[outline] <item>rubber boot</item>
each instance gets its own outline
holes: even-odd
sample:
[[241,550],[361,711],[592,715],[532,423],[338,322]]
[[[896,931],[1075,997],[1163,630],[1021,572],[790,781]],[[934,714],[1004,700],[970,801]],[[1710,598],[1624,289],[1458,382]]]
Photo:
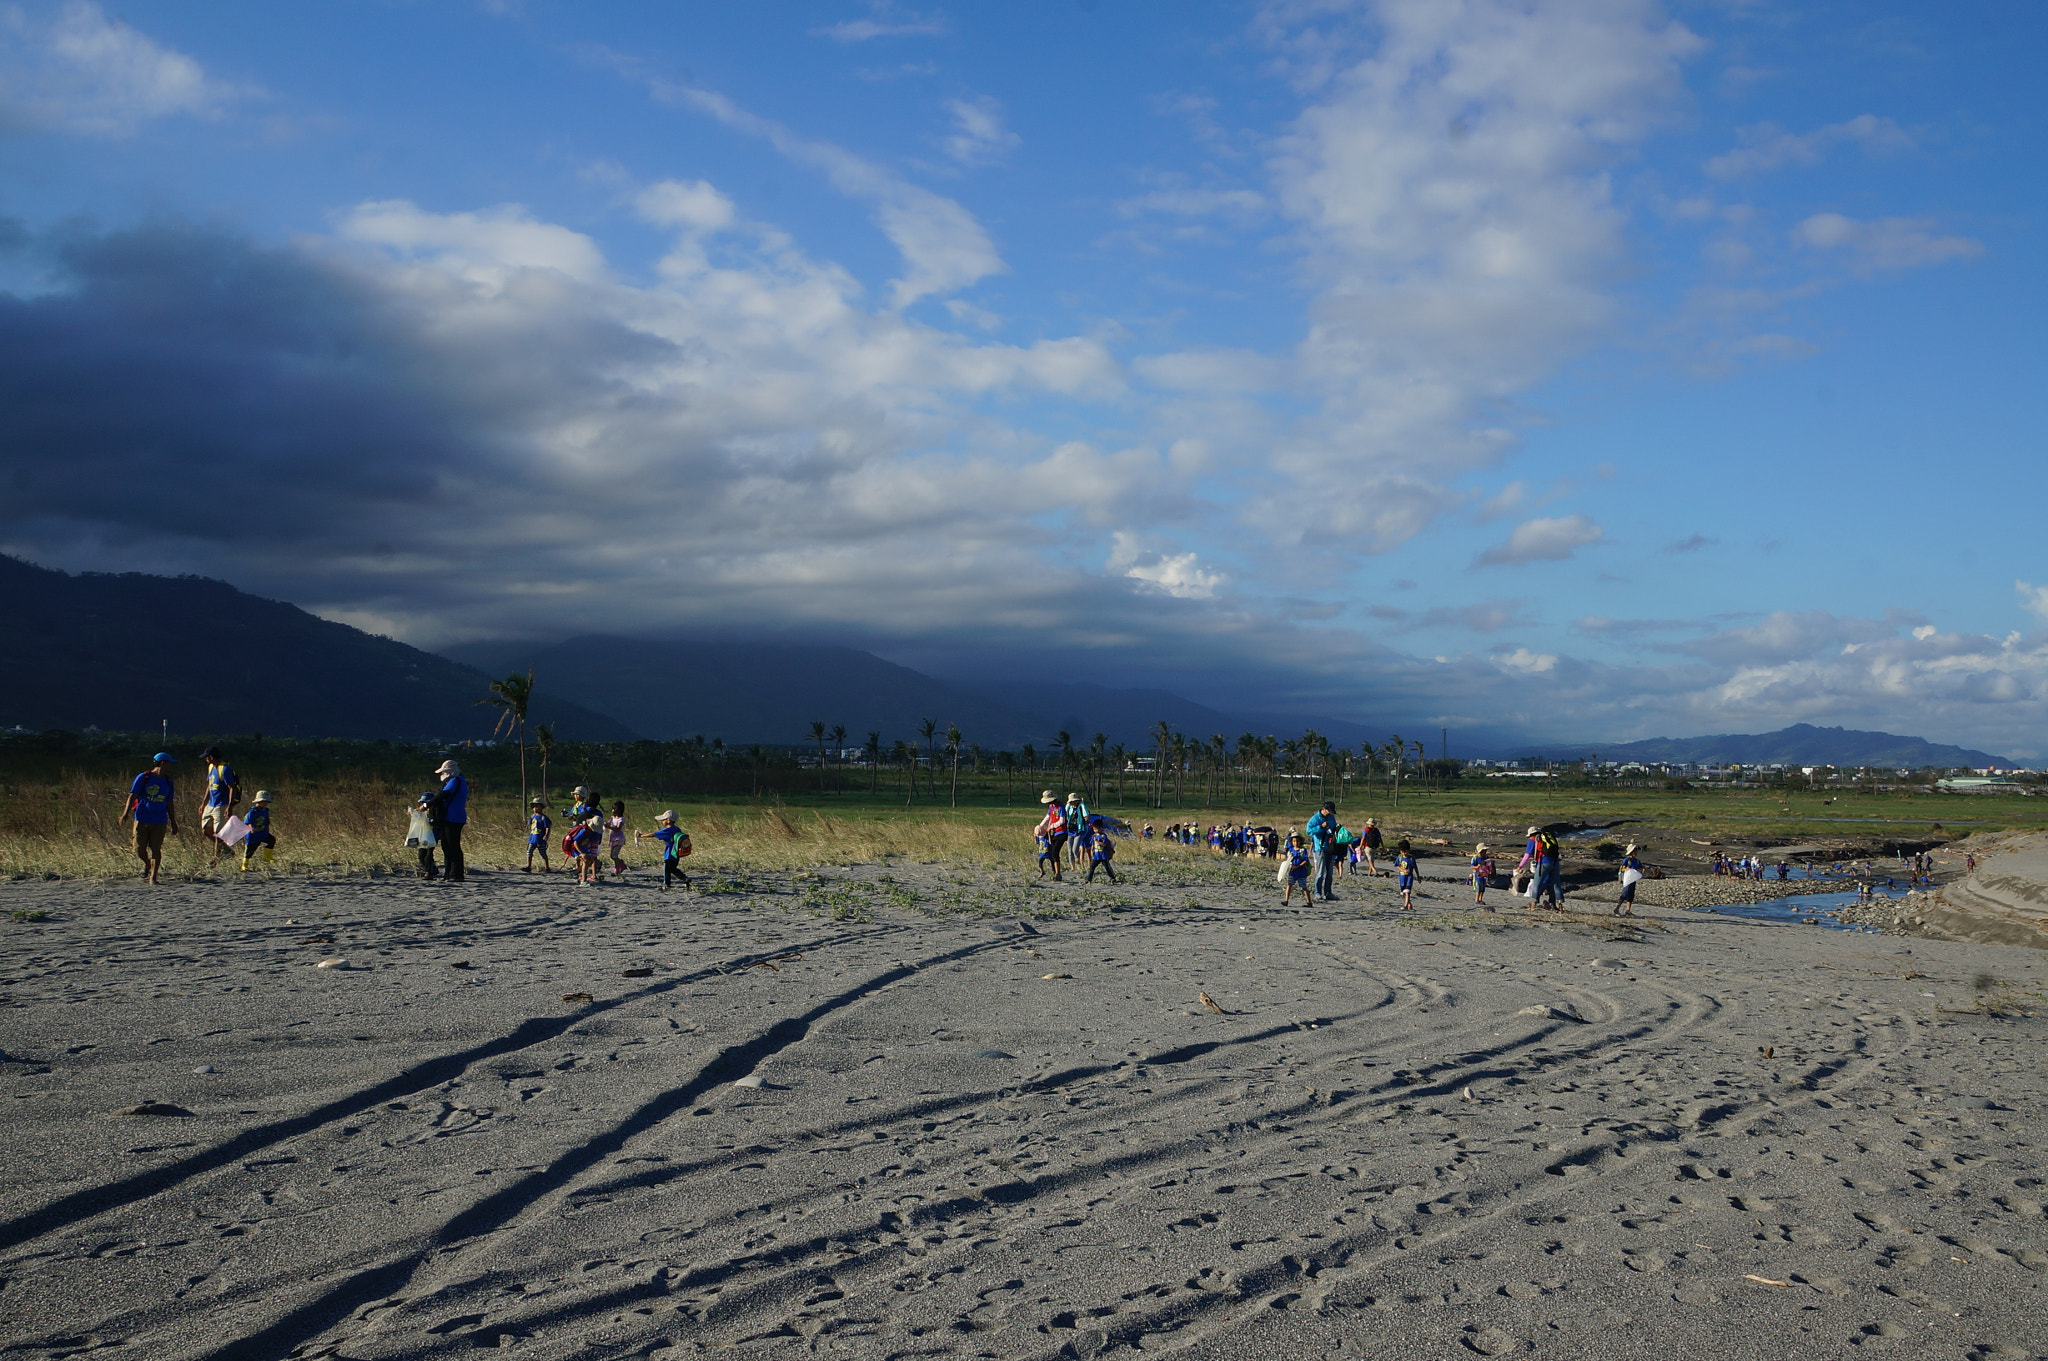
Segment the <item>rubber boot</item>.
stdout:
[[270,865],[274,864],[274,847],[266,845],[263,849],[263,858],[266,865]]

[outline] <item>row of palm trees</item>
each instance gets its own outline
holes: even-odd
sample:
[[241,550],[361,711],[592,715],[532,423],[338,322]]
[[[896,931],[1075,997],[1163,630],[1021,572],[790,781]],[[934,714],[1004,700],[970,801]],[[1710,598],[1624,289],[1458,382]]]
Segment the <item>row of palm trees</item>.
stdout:
[[[1170,778],[1175,806],[1184,805],[1188,784],[1198,781],[1203,802],[1211,806],[1228,795],[1234,778],[1238,801],[1251,802],[1262,785],[1265,802],[1274,802],[1276,780],[1289,775],[1309,791],[1311,801],[1328,797],[1332,782],[1341,791],[1347,779],[1362,775],[1368,791],[1375,772],[1385,770],[1393,803],[1398,806],[1402,778],[1412,761],[1429,775],[1425,745],[1392,734],[1384,743],[1361,742],[1355,754],[1312,729],[1290,739],[1242,733],[1233,744],[1220,732],[1205,739],[1186,737],[1162,719],[1151,732],[1153,754],[1149,796],[1152,806],[1164,808]],[[917,727],[917,740],[901,739],[885,747],[880,731],[870,731],[862,748],[870,773],[870,795],[877,794],[884,764],[904,768],[906,807],[915,803],[919,760],[926,766],[926,797],[937,800],[937,778],[942,766],[949,770],[949,804],[957,809],[963,756],[972,772],[982,772],[988,755],[979,744],[967,744],[958,725],[924,718]],[[1137,752],[1099,732],[1083,742],[1062,729],[1047,754],[1054,770],[1085,786],[1091,802],[1103,803],[1113,778],[1116,803],[1125,803],[1125,775],[1134,769]],[[528,797],[527,724],[535,684],[532,668],[489,683],[489,692],[476,702],[501,711],[492,735],[514,734],[519,750],[522,807]],[[1018,752],[996,751],[991,764],[1005,777],[1006,802],[1013,801],[1019,771],[1039,772],[1044,762],[1033,744],[1024,744]],[[846,727],[812,720],[808,738],[817,744],[819,793],[826,793],[832,751],[845,749]],[[535,725],[544,794],[554,735],[549,724]],[[758,744],[748,750],[757,788],[765,751]]]

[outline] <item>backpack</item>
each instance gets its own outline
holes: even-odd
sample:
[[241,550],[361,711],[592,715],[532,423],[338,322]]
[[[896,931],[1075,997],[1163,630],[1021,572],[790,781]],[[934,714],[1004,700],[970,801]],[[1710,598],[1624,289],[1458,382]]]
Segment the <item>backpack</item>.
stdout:
[[1361,840],[1367,848],[1376,850],[1382,846],[1383,840],[1381,833],[1376,826],[1369,826],[1361,833]]
[[693,852],[691,837],[687,832],[681,832],[674,840],[673,845],[675,858],[689,857]]
[[1537,841],[1539,858],[1554,860],[1559,859],[1559,844],[1555,837],[1547,833],[1538,833]]

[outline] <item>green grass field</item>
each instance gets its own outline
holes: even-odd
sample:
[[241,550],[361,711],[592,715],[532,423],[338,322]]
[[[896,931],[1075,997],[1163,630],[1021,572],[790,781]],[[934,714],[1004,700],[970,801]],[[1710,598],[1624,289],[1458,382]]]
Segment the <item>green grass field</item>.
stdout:
[[[1010,776],[962,773],[956,809],[946,771],[932,792],[923,773],[913,794],[902,771],[832,770],[832,791],[817,793],[817,773],[786,765],[710,779],[702,772],[665,771],[640,748],[575,748],[550,763],[549,783],[558,822],[569,785],[580,782],[627,803],[631,826],[651,830],[655,812],[673,806],[696,841],[695,865],[714,871],[880,861],[890,856],[1027,864],[1039,787],[1071,788],[1069,774],[1043,770]],[[1773,843],[1896,836],[1913,839],[2048,826],[2048,798],[1759,789],[1642,790],[1466,779],[1436,791],[1408,781],[1397,800],[1383,782],[1344,791],[1339,805],[1347,823],[1373,813],[1390,834],[1512,828],[1531,822],[1627,820],[1705,837],[1762,837]],[[409,800],[428,785],[441,753],[382,744],[243,742],[228,747],[249,791],[271,788],[281,872],[408,873],[415,862],[402,843]],[[122,877],[140,869],[119,819],[128,782],[140,765],[113,752],[0,751],[0,877]],[[1112,780],[1097,807],[1138,824],[1240,820],[1285,827],[1303,822],[1322,792],[1296,786],[1270,802],[1259,796],[1204,801],[1199,783],[1156,807],[1144,778],[1127,775],[1121,799]],[[515,867],[525,859],[517,754],[504,749],[459,753],[475,788],[466,846],[473,865]],[[191,745],[179,770],[179,805],[187,835],[170,842],[164,869],[174,876],[208,874],[213,852],[196,835],[199,769]],[[1132,845],[1126,853],[1136,864],[1165,848]],[[538,791],[538,762],[529,762],[529,785]],[[635,849],[628,860],[649,862],[651,853]]]

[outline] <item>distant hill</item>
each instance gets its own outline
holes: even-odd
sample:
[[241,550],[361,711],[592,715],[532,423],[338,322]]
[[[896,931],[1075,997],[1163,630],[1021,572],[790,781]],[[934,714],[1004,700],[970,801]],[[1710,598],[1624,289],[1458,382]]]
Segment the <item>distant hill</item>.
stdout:
[[1596,754],[1604,760],[1660,762],[1862,766],[1901,768],[2013,766],[2016,762],[1973,749],[1927,742],[1923,738],[1878,732],[1819,727],[1802,723],[1767,734],[1723,734],[1680,739],[1656,738],[1627,743],[1556,745],[1521,749],[1515,754],[1553,759],[1572,759]]
[[1159,689],[1121,689],[1086,683],[938,679],[855,648],[829,645],[735,643],[722,641],[653,642],[590,635],[555,644],[484,642],[450,647],[446,656],[495,675],[531,665],[546,683],[647,736],[665,739],[693,735],[723,738],[727,743],[806,744],[812,720],[845,725],[849,745],[859,746],[872,729],[889,742],[913,736],[922,718],[959,726],[968,741],[1001,750],[1032,742],[1046,748],[1062,730],[1083,746],[1099,731],[1111,742],[1149,751],[1153,727],[1162,719],[1186,736],[1201,738],[1220,732],[1233,741],[1244,731],[1293,735],[1310,725],[1343,744],[1352,725],[1232,716]]
[[[166,718],[174,734],[263,732],[274,736],[467,739],[489,736],[495,714],[473,702],[486,691],[486,677],[455,662],[205,578],[97,573],[71,575],[0,554],[0,726],[155,732]],[[628,740],[635,734],[625,725],[542,690],[532,706],[532,721],[551,721],[565,740]]]
[[544,683],[648,737],[664,740],[695,735],[722,738],[726,743],[807,744],[812,720],[846,727],[848,746],[862,745],[868,731],[880,731],[887,743],[913,736],[921,719],[959,726],[968,741],[996,749],[1040,740],[1048,734],[1042,723],[999,702],[960,691],[924,674],[850,647],[719,642],[652,642],[589,636],[554,644],[480,643],[449,648],[447,656],[496,675],[531,665]]

